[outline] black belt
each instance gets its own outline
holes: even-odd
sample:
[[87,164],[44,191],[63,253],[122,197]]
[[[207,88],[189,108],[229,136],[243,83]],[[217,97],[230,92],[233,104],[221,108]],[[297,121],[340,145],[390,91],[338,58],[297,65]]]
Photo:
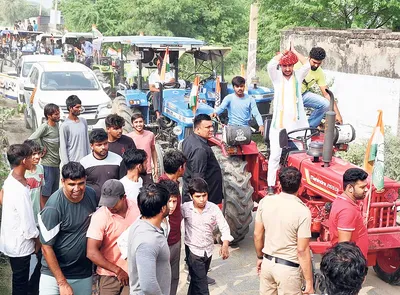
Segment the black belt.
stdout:
[[272,261],[274,258],[275,262],[276,263],[281,264],[292,267],[296,267],[296,268],[300,266],[299,264],[283,259],[266,254],[264,254],[264,257],[267,259]]

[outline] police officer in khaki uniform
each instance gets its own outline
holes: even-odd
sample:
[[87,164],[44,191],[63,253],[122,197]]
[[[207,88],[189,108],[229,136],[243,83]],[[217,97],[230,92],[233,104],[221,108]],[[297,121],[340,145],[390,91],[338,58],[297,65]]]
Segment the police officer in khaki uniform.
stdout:
[[[311,214],[309,210],[296,195],[300,186],[302,176],[299,170],[294,167],[284,167],[279,174],[279,180],[282,188],[282,192],[276,195],[268,196],[260,201],[256,217],[254,235],[254,241],[257,254],[257,271],[260,277],[260,294],[265,295],[288,295],[313,294],[313,283],[309,240],[311,236]],[[302,276],[305,280],[305,289],[302,293]]]

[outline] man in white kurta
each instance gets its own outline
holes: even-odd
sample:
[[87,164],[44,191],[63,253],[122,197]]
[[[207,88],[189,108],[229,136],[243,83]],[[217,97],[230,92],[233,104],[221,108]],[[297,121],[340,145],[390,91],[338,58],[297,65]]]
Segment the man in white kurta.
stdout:
[[[267,178],[268,184],[268,193],[273,195],[276,182],[276,175],[279,165],[282,150],[279,144],[279,134],[282,129],[286,129],[288,133],[293,130],[306,127],[309,127],[304,108],[301,92],[301,88],[302,82],[310,70],[310,65],[307,59],[299,53],[292,46],[291,51],[286,51],[275,56],[268,64],[268,72],[274,87],[274,110],[269,133],[270,145],[270,155],[268,165],[268,174]],[[294,72],[293,68],[299,59],[303,66]]]

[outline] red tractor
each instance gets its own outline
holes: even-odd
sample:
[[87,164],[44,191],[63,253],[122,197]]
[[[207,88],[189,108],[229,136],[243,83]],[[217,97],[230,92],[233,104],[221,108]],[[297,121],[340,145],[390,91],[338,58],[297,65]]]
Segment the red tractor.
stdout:
[[[355,134],[354,129],[349,125],[335,126],[333,107],[333,95],[331,92],[331,110],[327,112],[325,130],[321,131],[314,128],[307,128],[293,131],[288,134],[283,131],[281,135],[281,145],[283,149],[281,165],[286,166],[295,166],[302,172],[302,184],[299,193],[299,197],[310,209],[312,216],[312,226],[311,230],[314,238],[310,246],[314,254],[323,254],[331,245],[328,224],[330,205],[337,195],[343,193],[342,179],[344,172],[349,168],[356,166],[332,155],[334,151],[346,150],[350,141],[354,140]],[[230,226],[232,234],[236,242],[242,241],[249,230],[249,226],[252,220],[253,202],[258,202],[267,195],[267,187],[268,153],[259,151],[255,142],[251,141],[248,135],[248,130],[235,126],[233,130],[225,125],[225,134],[221,136],[217,135],[209,140],[222,169],[224,185],[224,201],[223,212]],[[385,177],[384,191],[378,193],[373,187],[369,205],[367,196],[363,205],[363,214],[368,217],[368,231],[369,241],[368,264],[373,267],[378,276],[385,282],[396,285],[400,285],[400,226],[397,222],[397,207],[400,206],[399,193],[400,183]],[[292,151],[288,148],[287,139],[300,142],[303,146],[303,150]],[[247,142],[243,146],[237,143],[237,133],[243,138],[247,136]],[[302,130],[305,135],[295,138],[291,138],[291,134]],[[369,175],[368,182],[372,183]]]

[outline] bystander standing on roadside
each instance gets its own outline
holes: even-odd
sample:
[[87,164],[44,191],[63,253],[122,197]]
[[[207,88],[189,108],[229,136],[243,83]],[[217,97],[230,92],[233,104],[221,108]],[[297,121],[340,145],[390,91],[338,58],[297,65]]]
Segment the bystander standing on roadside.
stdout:
[[213,231],[217,225],[221,233],[222,246],[220,250],[220,255],[224,261],[229,257],[229,243],[234,240],[230,233],[230,228],[219,207],[215,204],[208,201],[208,194],[209,188],[207,182],[201,178],[192,178],[188,185],[188,190],[192,201],[183,204],[181,210],[184,221],[185,229],[185,247],[186,259],[189,270],[189,277],[190,283],[188,291],[188,295],[194,295],[209,294],[207,274],[211,263],[214,246],[214,238]]
[[[291,294],[295,295],[308,294],[313,294],[313,279],[309,241],[311,237],[311,213],[304,203],[296,196],[301,183],[301,173],[296,167],[285,167],[279,171],[279,179],[282,189],[281,193],[263,198],[260,202],[258,208],[255,222],[254,237],[254,242],[257,255],[257,272],[260,277],[260,294],[276,294],[280,295]],[[302,293],[302,276],[305,280],[305,288]]]
[[[42,154],[42,150],[39,144],[32,140],[25,140],[23,143],[29,146],[32,152],[32,169],[26,170],[25,175],[26,180],[31,191],[29,191],[32,204],[33,212],[36,226],[38,226],[37,216],[42,208],[42,204],[46,203],[42,199],[41,193],[45,181],[44,178],[44,173],[43,166],[39,164]],[[30,268],[30,282],[37,288],[33,291],[28,294],[34,294],[38,295],[39,293],[40,267],[41,269],[41,252],[40,250],[35,254],[31,255]]]
[[140,213],[137,206],[134,202],[127,200],[124,188],[122,184],[119,180],[110,179],[103,184],[99,204],[100,208],[93,214],[87,233],[87,256],[97,267],[97,273],[100,277],[99,286],[99,294],[104,295],[129,295],[128,262],[121,257],[121,252],[117,244],[117,239],[138,217]]
[[183,179],[183,202],[189,202],[191,199],[188,190],[188,184],[190,179],[198,177],[203,178],[207,183],[209,188],[208,197],[209,201],[215,204],[221,204],[223,199],[222,184],[222,174],[220,166],[211,148],[206,141],[213,136],[213,124],[209,115],[203,114],[195,116],[193,123],[193,129],[194,133],[188,136],[183,142],[183,153],[187,159],[185,172]]
[[85,169],[87,185],[94,189],[96,193],[97,200],[100,199],[102,185],[109,179],[120,179],[120,166],[122,159],[119,155],[108,150],[108,140],[107,133],[102,129],[94,129],[90,134],[90,142],[92,153],[91,153],[80,160],[80,162]]
[[181,223],[182,219],[181,208],[181,203],[182,199],[179,190],[179,183],[178,179],[183,176],[185,169],[186,158],[180,150],[169,150],[164,154],[163,163],[165,173],[159,177],[160,184],[166,181],[171,181],[175,182],[178,188],[178,192],[175,192],[177,197],[176,208],[173,212],[170,211],[169,219],[170,229],[168,237],[168,243],[170,250],[171,276],[171,286],[170,295],[174,295],[176,294],[179,281],[181,240]]
[[[179,281],[180,263],[181,241],[181,221],[182,219],[180,209],[181,207],[179,202],[181,201],[180,193],[178,183],[172,180],[162,179],[159,183],[165,186],[169,192],[169,199],[168,203],[169,211],[169,215],[166,219],[167,227],[167,240],[170,251],[171,280],[170,295],[176,295]],[[179,235],[179,240],[177,240]],[[176,211],[179,209],[179,212]],[[179,219],[179,223],[177,222]]]
[[122,157],[126,150],[131,149],[135,149],[136,147],[135,143],[131,137],[122,134],[122,129],[125,124],[124,118],[116,114],[111,114],[106,117],[105,121],[108,138],[109,147],[109,151],[110,151],[119,155]]
[[86,235],[92,213],[96,211],[97,201],[95,191],[91,188],[86,186],[86,178],[84,166],[76,162],[70,162],[62,167],[62,187],[51,196],[38,217],[43,256],[40,283],[40,294],[52,295],[59,294],[65,294],[88,295],[92,294],[92,263],[86,256],[86,252],[87,242]]
[[162,220],[169,215],[168,203],[169,197],[169,193],[165,187],[159,184],[151,184],[142,188],[138,197],[138,206],[142,217],[136,221],[131,227],[129,232],[128,253],[128,264],[130,291],[133,294],[154,295],[152,294],[165,295],[170,295],[171,274],[170,263],[170,254],[167,241],[161,228]]
[[361,250],[365,258],[367,258],[369,242],[367,228],[365,224],[359,202],[364,199],[368,190],[367,185],[368,185],[367,180],[368,174],[363,170],[359,168],[349,168],[343,175],[343,194],[338,196],[333,202],[329,217],[329,231],[331,235],[332,244],[349,241],[354,242]]
[[147,161],[147,155],[145,151],[141,149],[130,149],[125,152],[123,156],[123,160],[124,164],[127,169],[127,174],[122,178],[120,180],[124,187],[128,200],[132,200],[133,202],[137,203],[137,198],[140,189],[143,185],[143,180],[141,176],[146,174]]
[[320,270],[324,277],[325,293],[331,295],[337,294],[344,295],[354,295],[358,294],[360,290],[368,272],[368,268],[367,261],[359,247],[352,242],[341,242],[332,247],[323,255],[320,266]]
[[86,119],[82,117],[77,117],[81,114],[82,105],[81,100],[75,95],[70,95],[66,100],[66,106],[69,113],[67,118],[65,120],[60,126],[60,151],[61,163],[64,165],[71,161],[74,162],[78,162],[84,157],[90,153],[90,146],[88,134],[88,127]]
[[40,163],[43,165],[44,175],[44,184],[42,191],[41,208],[43,208],[48,198],[59,188],[60,176],[60,156],[59,152],[60,146],[59,125],[60,117],[60,111],[57,105],[51,103],[44,106],[44,115],[47,120],[29,137],[30,140],[34,140],[40,144],[43,148],[43,155]]
[[132,125],[133,131],[127,135],[133,139],[137,148],[139,149],[143,149],[146,153],[148,157],[147,165],[146,170],[147,168],[147,174],[143,177],[144,185],[149,184],[153,182],[152,171],[152,163],[154,167],[154,174],[156,178],[158,178],[158,174],[157,157],[155,146],[155,136],[153,132],[144,129],[144,116],[140,113],[134,113],[131,118]]
[[12,169],[3,186],[2,213],[0,235],[0,251],[4,253],[9,259],[12,272],[12,294],[21,295],[27,295],[29,291],[33,294],[37,293],[38,287],[37,282],[29,282],[29,275],[31,255],[39,251],[40,245],[38,238],[39,232],[35,224],[35,220],[33,215],[32,204],[29,194],[29,187],[25,175],[26,171],[32,169],[32,150],[28,145],[22,144],[16,144],[10,146],[7,153],[7,157]]

